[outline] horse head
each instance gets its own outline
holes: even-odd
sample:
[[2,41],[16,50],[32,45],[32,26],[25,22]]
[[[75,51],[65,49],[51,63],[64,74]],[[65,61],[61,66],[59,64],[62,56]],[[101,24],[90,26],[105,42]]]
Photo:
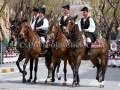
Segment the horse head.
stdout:
[[59,35],[60,29],[58,21],[54,20],[52,20],[50,24],[50,28],[49,26],[51,40],[57,39],[59,37],[58,33]]
[[29,31],[30,27],[31,28],[29,23],[27,19],[23,19],[21,22],[21,24],[19,28],[19,32],[18,37],[20,39],[25,39],[26,37],[27,35],[28,37]]
[[20,30],[18,30],[20,26],[21,23],[20,20],[16,19],[12,20],[10,20],[10,23],[11,25],[9,29],[11,33],[11,35],[10,39],[8,43],[8,47],[14,46],[15,40],[16,39],[19,32],[18,31]]
[[74,29],[73,28],[75,27],[75,23],[78,16],[77,14],[75,17],[70,17],[72,18],[68,21],[66,29],[64,31],[69,33],[73,32]]

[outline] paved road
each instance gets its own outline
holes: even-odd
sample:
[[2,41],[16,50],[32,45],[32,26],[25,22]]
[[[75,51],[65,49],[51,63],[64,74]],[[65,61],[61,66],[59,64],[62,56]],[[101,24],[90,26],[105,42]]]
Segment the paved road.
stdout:
[[[62,77],[62,78],[59,82],[56,78],[56,81],[54,83],[48,84],[44,84],[44,82],[47,76],[47,70],[44,64],[44,62],[39,62],[39,66],[37,67],[39,67],[37,77],[38,75],[37,83],[34,85],[33,85],[29,83],[27,83],[23,84],[22,81],[22,75],[19,73],[17,68],[16,67],[15,72],[3,74],[0,74],[0,90],[120,90],[120,68],[112,68],[108,67],[107,70],[105,80],[105,87],[103,89],[99,88],[99,83],[95,80],[96,72],[96,68],[91,68],[93,67],[91,63],[88,61],[82,61],[82,63],[79,70],[80,75],[79,75],[81,79],[80,84],[82,86],[78,87],[74,87],[76,88],[71,87],[72,81],[72,79],[73,81],[72,76],[73,78],[71,69],[68,65],[67,70],[68,70],[67,75],[67,86],[62,86],[63,80],[64,82],[63,75],[64,77],[63,70],[63,64],[61,64],[60,70],[60,74]],[[28,73],[26,77],[28,80],[29,74],[29,65],[28,63],[27,71]]]

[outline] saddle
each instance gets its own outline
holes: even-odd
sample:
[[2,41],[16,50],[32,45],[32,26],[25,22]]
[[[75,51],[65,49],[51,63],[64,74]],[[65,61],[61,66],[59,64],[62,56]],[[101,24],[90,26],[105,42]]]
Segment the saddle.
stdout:
[[[102,48],[102,46],[101,42],[99,38],[97,38],[95,42],[92,43],[91,48],[93,49],[98,48]],[[47,35],[46,46],[46,48],[49,48],[51,43],[50,41],[50,37],[51,36]],[[87,46],[86,39],[84,37],[83,42],[83,44],[86,48]],[[70,47],[70,40],[66,39],[67,41],[67,47]]]

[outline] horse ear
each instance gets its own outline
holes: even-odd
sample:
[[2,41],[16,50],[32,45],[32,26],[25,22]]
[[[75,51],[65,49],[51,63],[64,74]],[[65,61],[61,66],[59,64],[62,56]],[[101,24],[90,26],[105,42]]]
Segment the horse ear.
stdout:
[[75,22],[76,20],[78,17],[78,16],[77,14],[74,18]]

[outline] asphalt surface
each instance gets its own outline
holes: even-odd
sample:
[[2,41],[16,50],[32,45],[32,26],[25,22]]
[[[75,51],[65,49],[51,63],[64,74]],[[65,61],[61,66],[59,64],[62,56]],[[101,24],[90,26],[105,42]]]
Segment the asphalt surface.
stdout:
[[[64,81],[63,65],[63,61],[61,64],[60,69],[60,73],[61,77],[62,77],[60,81],[55,78],[57,80],[54,83],[46,84],[43,82],[46,80],[47,74],[47,70],[45,65],[44,60],[39,60],[38,71],[37,75],[37,79],[36,84],[26,83],[22,83],[22,74],[20,73],[19,72],[15,64],[16,63],[5,64],[1,66],[0,67],[1,68],[10,67],[14,68],[14,72],[6,73],[4,73],[0,74],[0,90],[120,90],[120,68],[115,68],[107,67],[107,69],[105,77],[105,87],[103,88],[99,88],[100,83],[97,82],[95,78],[96,78],[96,68],[93,68],[93,66],[90,61],[82,61],[79,71],[80,83],[80,87],[74,87],[70,86],[72,85],[73,78],[72,71],[69,65],[67,65],[67,84],[66,86],[62,86],[62,84]],[[27,68],[27,72],[26,79],[30,78],[29,77],[29,64],[28,62]],[[21,67],[22,67],[24,61],[20,63]],[[34,72],[33,73],[34,75]]]

